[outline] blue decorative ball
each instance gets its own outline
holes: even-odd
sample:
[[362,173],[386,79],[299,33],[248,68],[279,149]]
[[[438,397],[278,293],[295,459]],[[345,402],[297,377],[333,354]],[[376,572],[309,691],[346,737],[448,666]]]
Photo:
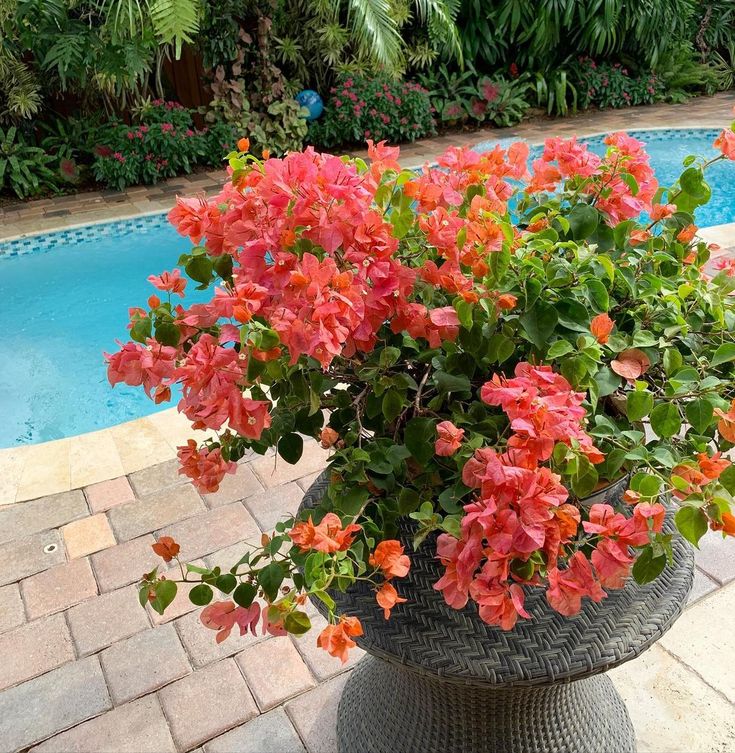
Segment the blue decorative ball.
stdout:
[[299,105],[308,109],[309,113],[306,119],[309,121],[315,120],[322,114],[324,107],[322,99],[316,91],[312,90],[303,90],[297,94],[295,98]]

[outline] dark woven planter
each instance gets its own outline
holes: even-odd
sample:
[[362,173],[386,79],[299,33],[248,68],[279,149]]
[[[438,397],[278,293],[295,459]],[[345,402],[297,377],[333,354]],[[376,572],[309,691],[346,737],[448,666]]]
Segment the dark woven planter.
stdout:
[[[579,615],[568,619],[549,608],[542,588],[528,589],[525,606],[534,619],[520,620],[512,631],[503,631],[480,621],[474,603],[459,611],[448,607],[433,585],[441,576],[442,566],[435,557],[435,539],[431,537],[415,552],[411,551],[409,528],[399,533],[411,556],[411,573],[399,583],[399,593],[409,601],[394,608],[390,621],[385,620],[367,583],[358,583],[345,594],[333,592],[338,611],[359,617],[365,634],[356,641],[368,654],[350,675],[339,705],[337,732],[340,753],[633,753],[636,749],[634,732],[622,699],[603,672],[640,655],[665,633],[682,612],[693,582],[693,557],[690,548],[678,538],[674,538],[674,561],[655,582],[640,587],[631,580],[624,589],[613,591],[599,605],[586,600]],[[301,508],[318,506],[328,483],[323,475],[307,491]],[[610,488],[608,497],[623,493],[627,478]]]

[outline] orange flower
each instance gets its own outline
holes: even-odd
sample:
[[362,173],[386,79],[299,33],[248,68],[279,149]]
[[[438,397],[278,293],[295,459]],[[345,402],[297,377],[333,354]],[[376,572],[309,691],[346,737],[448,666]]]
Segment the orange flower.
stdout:
[[617,359],[612,360],[610,363],[611,368],[615,373],[629,381],[634,381],[650,367],[650,361],[644,352],[638,349],[629,349],[619,354]]
[[243,153],[248,152],[250,148],[250,143],[249,138],[245,137],[238,140],[237,145],[238,150]]
[[262,150],[262,156],[263,160],[265,160],[269,159],[271,155],[270,150],[266,148]]
[[676,206],[673,204],[653,204],[650,214],[652,220],[656,222],[671,216],[676,210]]
[[376,597],[377,603],[384,611],[384,615],[385,619],[389,619],[392,608],[400,603],[405,603],[407,600],[398,596],[398,593],[391,583],[385,582],[377,592]]
[[646,242],[652,236],[649,232],[645,230],[636,230],[630,233],[629,241],[630,245],[634,247],[642,244]]
[[731,461],[721,457],[721,452],[717,452],[710,458],[706,453],[702,452],[697,456],[700,469],[705,476],[711,480],[717,479],[724,470],[731,465]]
[[288,534],[294,543],[304,552],[312,550],[327,553],[332,553],[349,549],[357,532],[361,530],[361,526],[352,523],[343,529],[341,521],[336,514],[331,512],[326,514],[320,523],[315,525],[311,517],[305,522],[296,523]]
[[464,430],[457,427],[450,421],[441,421],[436,427],[438,437],[435,442],[435,452],[437,456],[447,457],[453,455],[461,446],[462,440],[464,436]]
[[674,489],[673,493],[679,499],[686,499],[689,495],[701,492],[701,487],[707,484],[710,480],[701,470],[693,466],[683,464],[675,466],[672,470],[672,475],[677,476],[684,480],[688,484],[685,490]]
[[678,233],[676,237],[681,242],[685,244],[690,243],[693,239],[698,229],[697,225],[689,224]]
[[169,562],[179,554],[180,548],[179,544],[171,537],[167,536],[162,536],[158,541],[158,542],[152,545],[152,550],[166,562]]
[[157,309],[161,304],[160,298],[155,295],[151,295],[148,299],[148,304],[149,308],[153,309]]
[[502,310],[511,310],[516,306],[517,302],[517,297],[509,293],[505,293],[500,295],[497,300],[498,307]]
[[526,229],[528,232],[535,233],[541,231],[549,226],[549,221],[547,217],[542,217],[542,218],[532,223],[530,223]]
[[322,429],[320,436],[320,443],[323,449],[327,449],[331,448],[339,439],[339,434],[335,430],[330,427],[326,427]]
[[325,650],[331,655],[340,659],[343,664],[347,662],[348,656],[347,657],[348,650],[356,646],[356,642],[351,638],[363,635],[363,630],[358,618],[342,616],[339,623],[335,625],[327,625],[317,638],[317,645],[321,648]]
[[607,343],[611,332],[614,326],[614,321],[609,317],[607,313],[596,315],[591,321],[590,328],[591,333],[596,339],[598,343],[603,344]]
[[629,489],[624,492],[623,496],[623,500],[626,504],[631,505],[637,505],[641,498],[641,496],[639,493]]
[[733,400],[731,404],[730,409],[726,412],[716,408],[714,412],[720,417],[717,427],[721,436],[729,442],[735,443],[735,400]]
[[410,561],[408,556],[404,554],[404,547],[396,540],[386,540],[379,543],[374,552],[370,555],[369,564],[374,567],[380,568],[387,579],[394,577],[404,577],[408,574],[410,567]]

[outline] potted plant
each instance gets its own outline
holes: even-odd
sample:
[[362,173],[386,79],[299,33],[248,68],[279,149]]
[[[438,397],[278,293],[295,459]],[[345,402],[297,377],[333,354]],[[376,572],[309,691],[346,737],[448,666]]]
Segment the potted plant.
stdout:
[[[635,742],[622,702],[601,672],[642,652],[667,629],[683,608],[692,580],[691,548],[709,530],[735,536],[735,470],[722,454],[735,443],[735,278],[729,265],[711,278],[702,272],[711,250],[696,237],[693,212],[709,198],[704,162],[689,158],[676,186],[658,186],[641,143],[619,132],[606,138],[607,154],[600,158],[576,140],[551,139],[529,169],[525,143],[481,154],[453,147],[420,173],[400,169],[397,149],[369,142],[369,161],[316,153],[311,148],[280,159],[258,159],[243,138],[229,158],[229,181],[214,199],[178,199],[169,219],[195,245],[174,270],[149,278],[157,290],[144,309],[132,309],[130,341],[108,358],[110,381],[142,386],[155,401],[169,400],[175,383],[182,390],[178,407],[196,427],[216,431],[218,439],[179,448],[182,471],[203,491],[212,492],[248,449],[262,454],[273,447],[284,462],[298,462],[306,435],[332,450],[328,469],[307,494],[297,519],[285,520],[227,571],[179,564],[204,623],[223,641],[233,630],[304,634],[311,626],[304,602],[312,598],[330,621],[316,642],[341,660],[356,643],[375,655],[352,674],[340,707],[339,738],[343,751],[395,749],[399,737],[410,750],[632,750]],[[140,584],[141,601],[162,612],[176,595],[176,580],[153,571]],[[210,302],[183,306],[187,277],[199,288],[215,287]],[[719,159],[735,158],[735,132],[726,129],[718,139]],[[163,536],[153,547],[166,560],[179,559],[177,542]]]

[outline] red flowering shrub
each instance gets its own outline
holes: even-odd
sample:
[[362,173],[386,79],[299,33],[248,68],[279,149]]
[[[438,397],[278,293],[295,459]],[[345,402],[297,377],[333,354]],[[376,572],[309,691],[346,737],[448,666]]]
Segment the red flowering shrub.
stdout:
[[[329,487],[322,505],[298,519],[283,520],[256,548],[249,548],[229,572],[181,564],[194,604],[207,605],[201,620],[223,640],[232,630],[303,633],[311,625],[303,606],[307,596],[322,599],[332,617],[318,644],[343,659],[362,629],[355,617],[335,615],[330,590],[348,588],[358,577],[374,585],[377,610],[410,609],[400,584],[411,568],[411,554],[395,535],[400,518],[414,519],[415,541],[434,546],[444,572],[435,586],[455,609],[474,599],[482,619],[505,630],[532,616],[524,605],[528,589],[544,588],[550,606],[564,615],[575,615],[586,598],[598,602],[632,576],[645,584],[666,568],[672,539],[663,529],[665,505],[673,493],[680,502],[675,518],[680,534],[695,545],[708,529],[735,536],[735,470],[720,453],[735,445],[735,280],[724,270],[711,279],[701,273],[710,249],[696,238],[693,211],[709,197],[702,163],[690,163],[675,186],[659,186],[639,141],[614,133],[602,159],[574,140],[548,139],[543,155],[528,168],[528,146],[519,143],[482,154],[454,147],[418,173],[400,169],[398,150],[369,142],[370,163],[307,150],[264,161],[243,153],[230,154],[230,180],[212,200],[179,199],[169,219],[196,247],[178,262],[193,283],[215,287],[210,302],[185,306],[187,287],[179,269],[153,276],[149,308],[131,310],[131,341],[108,357],[110,382],[142,386],[153,399],[166,399],[174,382],[181,386],[180,409],[197,428],[216,432],[215,440],[180,447],[181,470],[203,492],[212,492],[248,449],[263,453],[273,446],[285,463],[300,459],[304,434],[331,448]],[[176,581],[152,571],[141,584],[141,600],[163,611],[176,593]],[[620,505],[581,503],[592,491],[623,476],[629,486]],[[166,561],[179,558],[176,541],[160,539],[155,549]],[[730,130],[718,137],[719,159],[732,158]],[[227,597],[211,604],[216,590]]]
[[323,115],[311,124],[309,134],[310,141],[325,149],[350,144],[363,144],[367,138],[376,141],[383,140],[394,143],[417,140],[434,132],[434,124],[428,92],[415,82],[397,80],[387,77],[375,76],[365,77],[353,75],[343,77],[337,85],[332,88]]
[[573,69],[573,81],[576,88],[579,106],[584,109],[595,107],[602,109],[651,104],[662,99],[665,87],[662,81],[652,72],[633,75],[620,63],[597,62],[587,57],[581,57]]

